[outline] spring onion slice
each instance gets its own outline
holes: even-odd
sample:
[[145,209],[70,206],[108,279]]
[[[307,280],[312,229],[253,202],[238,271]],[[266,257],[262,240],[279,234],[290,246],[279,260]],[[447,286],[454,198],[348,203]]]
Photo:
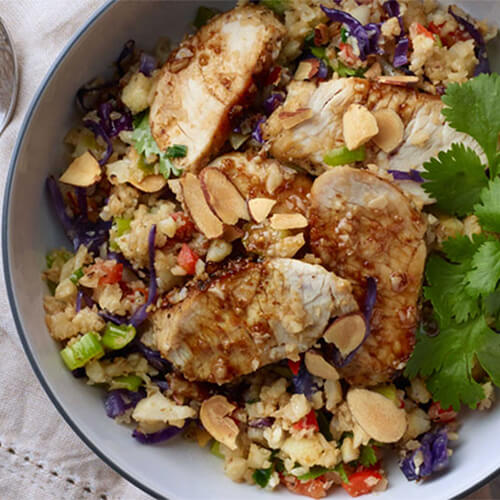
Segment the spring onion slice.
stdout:
[[142,378],[136,375],[124,375],[113,378],[112,383],[112,389],[125,389],[134,392],[136,392],[142,384],[143,382]]
[[82,367],[92,360],[101,357],[105,353],[97,334],[93,332],[89,332],[80,338],[80,339],[70,346],[68,346],[59,352],[63,360],[69,370],[74,370]]
[[352,151],[343,146],[329,151],[324,155],[323,160],[327,165],[332,166],[338,166],[353,163],[360,161],[364,161],[366,157],[366,150],[364,146]]
[[220,450],[220,442],[214,440],[210,448],[210,452],[215,456],[219,458],[224,459],[224,456]]
[[80,266],[80,268],[74,271],[71,275],[69,279],[73,284],[77,285],[81,277],[83,277],[83,270]]
[[113,350],[121,349],[131,342],[134,338],[136,334],[136,330],[134,326],[130,325],[118,325],[108,322],[102,339],[102,344],[107,348]]

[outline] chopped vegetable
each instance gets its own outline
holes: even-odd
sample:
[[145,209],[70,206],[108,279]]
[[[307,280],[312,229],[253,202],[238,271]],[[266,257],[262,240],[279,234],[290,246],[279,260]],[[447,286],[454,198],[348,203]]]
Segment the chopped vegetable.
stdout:
[[220,450],[220,442],[215,440],[214,440],[210,448],[210,452],[215,456],[216,456],[217,458],[224,459],[224,456]]
[[146,434],[143,433],[137,429],[133,431],[132,435],[136,440],[142,444],[155,444],[166,441],[176,436],[182,432],[189,422],[187,419],[185,426],[181,428],[174,426],[169,426],[162,430],[158,431],[154,433]]
[[398,170],[387,170],[392,175],[395,180],[410,180],[419,183],[423,183],[424,180],[419,171],[411,169],[407,172]]
[[260,428],[264,428],[271,427],[276,419],[273,417],[263,417],[265,418],[260,418],[252,420],[251,419],[248,423],[249,427]]
[[320,431],[316,417],[315,411],[311,410],[307,415],[293,425],[294,430],[313,429],[316,431]]
[[83,336],[70,346],[66,347],[59,352],[64,362],[70,371],[85,366],[87,363],[104,355],[104,350],[97,334],[93,332],[89,332]]
[[376,456],[375,450],[371,445],[361,446],[361,450],[359,460],[360,464],[365,467],[369,467],[375,465],[378,461],[377,454]]
[[298,373],[292,377],[292,381],[295,393],[300,394],[304,394],[309,401],[316,389],[314,385],[312,376],[307,370],[304,363],[302,363]]
[[270,479],[272,472],[273,467],[272,466],[266,469],[256,469],[252,475],[253,478],[256,484],[258,484],[261,488],[265,488],[267,485]]
[[433,402],[428,411],[428,415],[432,421],[442,423],[447,423],[451,422],[455,420],[457,416],[457,412],[454,411],[451,407],[445,410],[441,406],[439,402]]
[[328,418],[325,413],[325,411],[320,410],[316,410],[316,417],[319,429],[319,432],[324,436],[327,441],[332,441],[333,437],[330,430],[329,423],[330,423]]
[[362,146],[355,150],[351,151],[344,146],[330,151],[324,154],[323,160],[326,164],[333,167],[335,166],[339,166],[357,162],[360,161],[364,161],[366,157],[366,150],[364,146]]
[[140,56],[139,71],[148,77],[151,76],[152,72],[156,69],[157,63],[156,59],[152,56],[148,54],[143,52]]
[[195,18],[193,22],[193,26],[197,29],[199,29],[206,24],[207,24],[209,20],[220,12],[220,10],[204,6],[200,6],[197,11]]
[[80,266],[80,268],[76,270],[71,274],[69,279],[73,284],[77,285],[79,281],[83,276],[83,270]]
[[56,250],[49,252],[46,256],[46,265],[47,269],[51,269],[56,262],[60,262],[62,265],[66,262],[72,257],[72,253],[66,250]]
[[296,361],[288,360],[288,365],[293,375],[297,375],[299,372],[301,365],[301,360]]
[[184,242],[177,257],[178,265],[184,269],[187,274],[194,275],[196,271],[196,264],[200,257]]
[[371,493],[382,478],[381,474],[377,471],[369,469],[370,470],[363,470],[355,472],[348,476],[348,482],[343,482],[342,486],[350,496],[355,497],[366,494]]
[[175,144],[176,145],[171,146],[167,148],[166,155],[170,158],[181,158],[186,156],[187,154],[187,147],[188,146]]
[[344,467],[344,463],[340,463],[336,466],[335,466],[334,470],[340,477],[343,483],[349,483],[349,479]]
[[325,497],[332,483],[327,481],[322,477],[321,477],[307,481],[301,481],[293,475],[287,475],[282,477],[282,483],[292,492],[301,495],[319,499]]
[[131,218],[119,217],[115,217],[113,220],[113,224],[115,231],[116,236],[119,237],[126,233],[130,230],[131,220]]
[[139,391],[133,391],[125,389],[115,389],[108,392],[104,401],[105,410],[108,417],[115,418],[124,414],[127,410],[135,407],[140,400],[146,397],[146,393],[143,389]]
[[135,338],[136,332],[134,326],[130,325],[126,325],[120,326],[112,323],[108,323],[105,330],[104,334],[102,338],[102,344],[109,349],[114,350],[121,349],[131,342]]
[[124,375],[117,377],[113,378],[112,384],[114,388],[119,389],[125,389],[134,392],[138,390],[143,383],[142,378],[136,375]]
[[330,470],[330,469],[320,466],[315,466],[311,467],[308,473],[298,476],[297,477],[299,480],[304,481],[315,479],[323,475]]

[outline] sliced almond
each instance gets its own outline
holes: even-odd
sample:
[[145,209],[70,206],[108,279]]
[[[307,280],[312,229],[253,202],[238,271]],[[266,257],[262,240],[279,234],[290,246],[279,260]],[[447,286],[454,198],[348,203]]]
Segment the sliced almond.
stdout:
[[379,83],[399,86],[406,86],[410,84],[418,83],[419,77],[415,76],[398,75],[394,76],[379,76],[374,79]]
[[208,203],[217,216],[226,224],[231,225],[235,225],[241,217],[241,219],[249,220],[250,218],[245,201],[235,186],[221,170],[213,167],[206,167],[201,172],[199,176],[203,192]]
[[393,443],[399,441],[406,431],[407,425],[407,418],[404,410],[397,407],[393,401],[378,393],[365,389],[355,388],[348,391],[346,401],[354,419],[367,434],[374,440],[384,443]]
[[318,73],[320,65],[320,61],[317,59],[308,59],[300,62],[294,76],[294,80],[307,80],[312,78]]
[[377,135],[379,131],[376,119],[373,115],[366,107],[359,104],[352,104],[343,115],[343,134],[346,145],[349,150],[355,150]]
[[150,175],[144,178],[141,182],[137,182],[133,180],[127,181],[139,190],[146,193],[152,193],[157,192],[163,189],[166,185],[167,181],[163,175],[157,174],[159,175]]
[[404,136],[404,125],[402,120],[398,114],[392,109],[382,109],[373,112],[380,132],[373,138],[373,142],[385,153],[389,153],[393,151],[402,143]]
[[382,67],[380,63],[379,62],[375,62],[364,74],[365,78],[370,79],[375,79],[380,76],[382,75]]
[[326,361],[319,353],[312,351],[308,351],[305,355],[305,364],[307,369],[309,373],[315,376],[328,380],[337,380],[340,378],[338,373],[335,367],[331,364]]
[[224,228],[223,239],[228,242],[231,243],[236,240],[242,238],[245,234],[243,230],[235,226],[227,226]]
[[273,229],[278,230],[296,229],[300,229],[304,228],[308,226],[308,222],[306,218],[302,215],[298,213],[294,213],[290,214],[275,214],[271,217],[270,224]]
[[101,173],[101,168],[98,162],[90,152],[86,152],[75,159],[68,167],[59,180],[64,183],[80,187],[88,187],[100,180],[102,172]]
[[199,230],[209,239],[219,238],[223,233],[223,224],[217,216],[212,211],[205,198],[199,179],[193,173],[187,173],[181,180],[183,196],[186,206],[189,211],[192,218]]
[[200,419],[203,426],[212,437],[232,450],[237,449],[236,440],[239,432],[239,428],[234,421],[229,416],[237,407],[230,403],[225,397],[220,395],[216,395],[204,401],[201,406],[200,413]]
[[311,118],[313,114],[312,109],[308,108],[301,108],[294,111],[283,111],[279,113],[279,117],[282,123],[283,128],[286,130],[293,128],[303,122]]
[[344,358],[357,348],[361,343],[365,336],[367,326],[363,315],[359,313],[342,316],[333,322],[324,333],[324,338],[326,342],[334,344],[338,349]]
[[267,198],[256,198],[249,200],[248,205],[250,214],[255,221],[259,223],[265,220],[269,214],[276,203],[276,200],[271,199]]

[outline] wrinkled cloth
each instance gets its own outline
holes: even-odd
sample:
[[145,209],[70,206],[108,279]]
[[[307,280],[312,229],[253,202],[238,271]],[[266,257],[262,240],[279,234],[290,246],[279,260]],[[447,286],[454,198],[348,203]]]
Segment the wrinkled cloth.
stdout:
[[[4,353],[0,367],[0,475],[0,496],[3,500],[88,499],[145,500],[151,498],[123,479],[88,449],[57,412],[38,382],[21,347],[8,305],[3,275],[0,280],[0,352]],[[0,14],[12,37],[19,65],[20,85],[17,106],[12,120],[0,137],[0,186],[3,193],[9,161],[20,126],[32,97],[50,66],[67,42],[105,0],[79,0],[75,2],[64,0],[0,0]]]
[[[89,499],[146,500],[150,498],[118,475],[89,450],[73,432],[52,405],[32,371],[20,344],[8,304],[3,276],[0,276],[0,352],[5,353],[0,364],[0,477],[0,496],[2,500],[36,500],[57,499],[72,500]],[[20,89],[16,111],[9,125],[0,137],[0,189],[3,194],[9,161],[20,126],[32,97],[50,66],[70,38],[78,29],[105,0],[0,0],[0,13],[12,36],[18,61],[20,74]],[[467,498],[476,500],[500,498],[500,487],[495,483],[490,487],[484,487]]]

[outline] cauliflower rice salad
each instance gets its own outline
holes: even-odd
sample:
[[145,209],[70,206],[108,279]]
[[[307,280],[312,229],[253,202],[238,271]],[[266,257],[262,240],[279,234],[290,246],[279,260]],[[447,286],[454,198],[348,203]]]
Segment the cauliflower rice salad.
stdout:
[[432,0],[244,0],[225,14],[200,6],[191,33],[175,48],[164,38],[150,54],[128,41],[116,60],[112,79],[94,78],[76,93],[83,120],[65,136],[71,156],[61,177],[46,180],[53,209],[73,247],[49,252],[43,277],[51,291],[44,299],[47,329],[61,347],[61,359],[74,376],[103,390],[105,413],[119,423],[130,426],[138,443],[155,445],[181,434],[222,459],[228,477],[269,489],[282,488],[317,499],[344,488],[352,497],[388,488],[384,458],[398,453],[401,471],[410,482],[424,480],[452,464],[452,442],[458,438],[460,408],[489,409],[500,381],[500,192],[498,140],[500,129],[500,76],[491,73],[485,44],[497,31],[454,6],[445,9]]

